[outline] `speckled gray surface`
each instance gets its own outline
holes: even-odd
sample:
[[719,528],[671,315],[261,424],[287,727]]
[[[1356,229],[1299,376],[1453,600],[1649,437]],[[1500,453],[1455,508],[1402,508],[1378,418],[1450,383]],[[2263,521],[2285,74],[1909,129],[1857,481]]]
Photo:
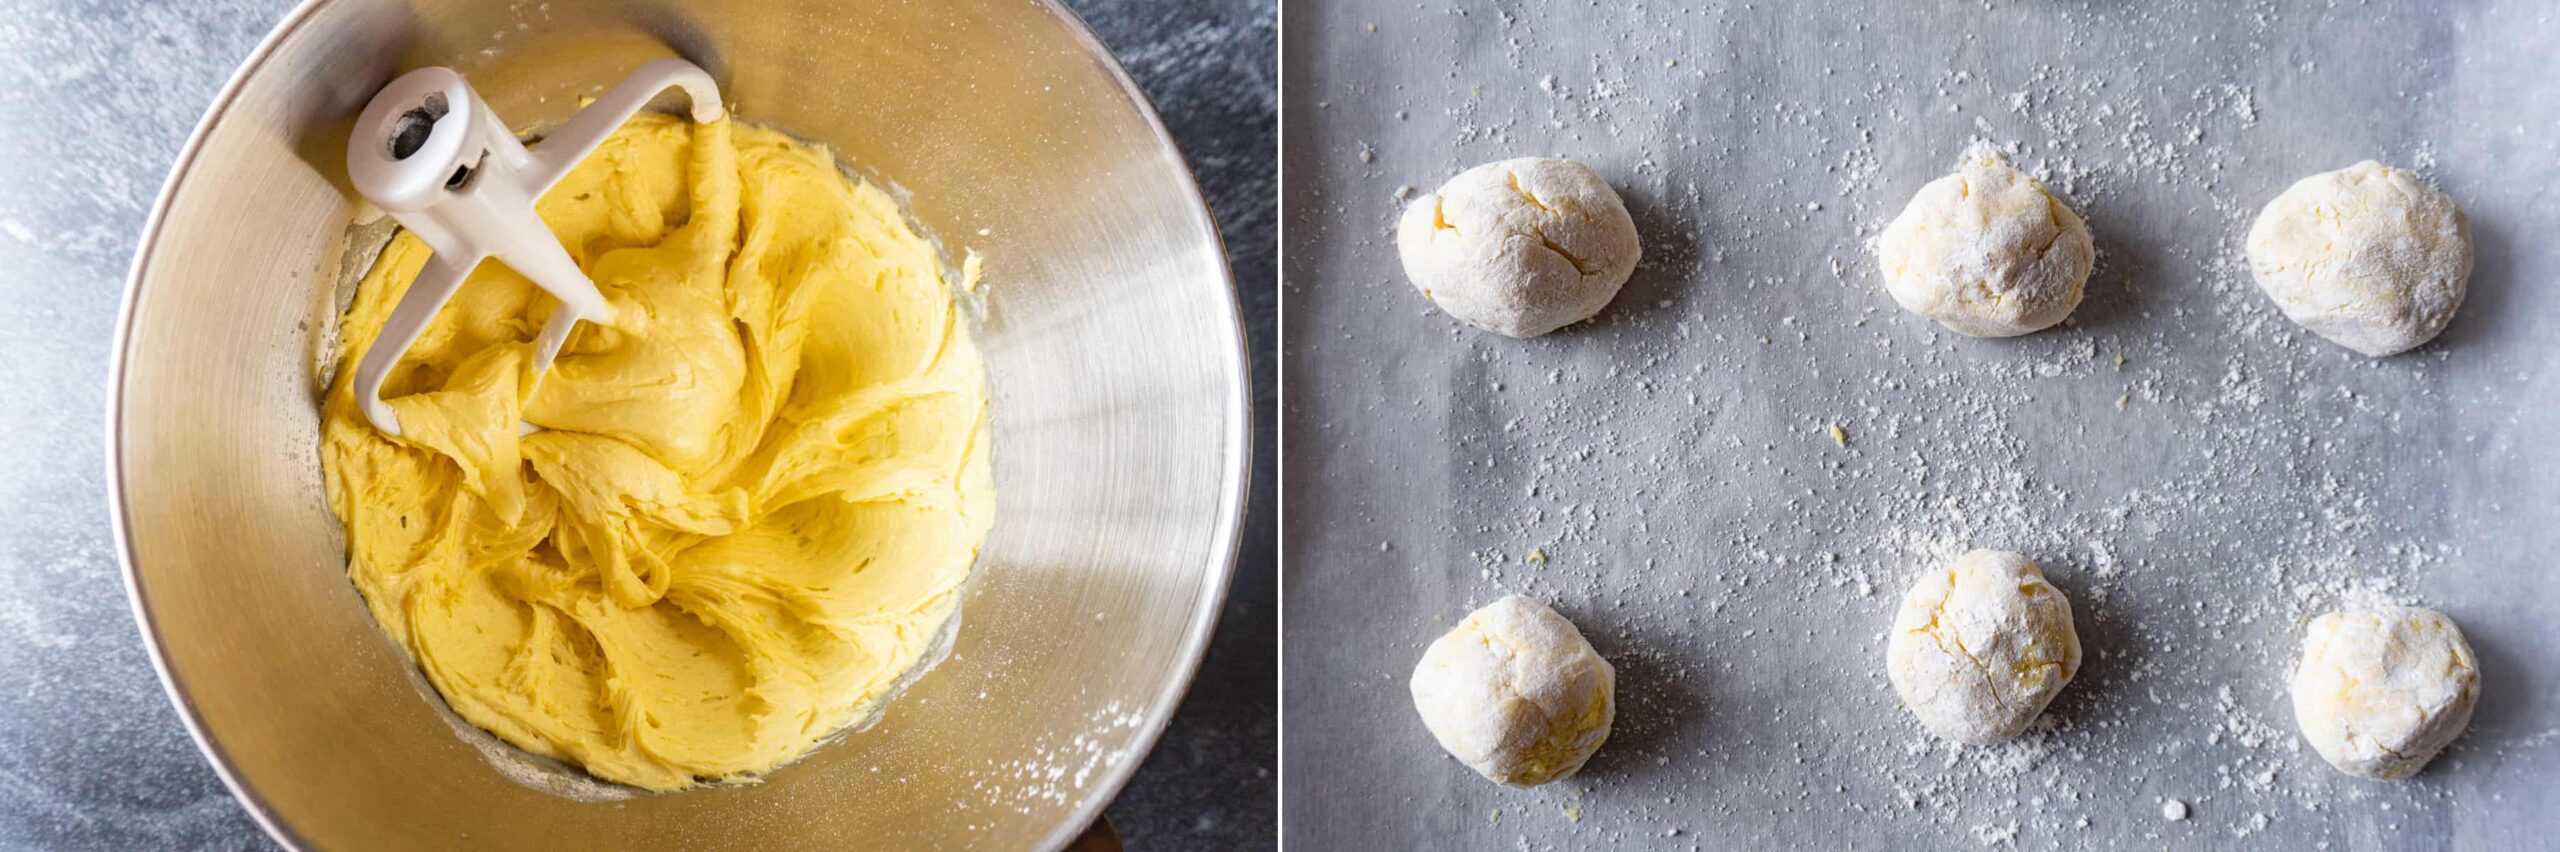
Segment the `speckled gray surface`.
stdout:
[[[2560,192],[2560,81],[2548,68],[2560,7],[2546,2],[2083,0],[1591,3],[1291,0],[1284,21],[1286,379],[1286,841],[1309,849],[2550,848],[2560,795],[2560,596],[2560,454],[2549,439],[2560,416]],[[1645,238],[1645,263],[1594,322],[1524,342],[1468,330],[1429,307],[1400,274],[1391,228],[1405,202],[1474,164],[1533,154],[1583,159],[1620,190]],[[2440,340],[2404,356],[2369,361],[2293,327],[2251,283],[2237,246],[2257,208],[2295,179],[2373,157],[2416,170],[2468,208],[2478,260],[2469,303]],[[2015,340],[1963,340],[1903,312],[1883,293],[1867,241],[1975,138],[2000,145],[2089,220],[2101,255],[2086,301],[2067,325]],[[2005,747],[1955,748],[1925,738],[1882,675],[1886,632],[1910,580],[1968,545],[2028,552],[2072,599],[2087,662],[2035,731]],[[1404,681],[1430,639],[1509,589],[1552,602],[1618,667],[1616,732],[1579,777],[1532,791],[1496,787],[1440,753],[1416,717]],[[2346,779],[2300,745],[2283,685],[2305,619],[2341,600],[2411,598],[2452,614],[2479,653],[2484,693],[2469,732],[2419,777],[2396,785]]]
[[[280,0],[155,4],[0,0],[0,147],[13,161],[0,175],[0,383],[9,398],[0,415],[0,484],[12,509],[0,523],[0,827],[0,847],[53,849],[252,848],[269,845],[190,743],[151,672],[127,607],[108,528],[101,459],[105,366],[131,249],[171,160],[230,71],[291,4]],[[1272,230],[1275,9],[1270,0],[1212,2],[1072,1],[1156,102],[1213,202],[1236,274],[1256,357],[1256,403],[1266,437],[1272,412]],[[1109,813],[1134,848],[1247,848],[1270,845],[1274,821],[1274,599],[1272,442],[1258,444],[1253,502],[1231,596],[1201,676],[1164,738]]]

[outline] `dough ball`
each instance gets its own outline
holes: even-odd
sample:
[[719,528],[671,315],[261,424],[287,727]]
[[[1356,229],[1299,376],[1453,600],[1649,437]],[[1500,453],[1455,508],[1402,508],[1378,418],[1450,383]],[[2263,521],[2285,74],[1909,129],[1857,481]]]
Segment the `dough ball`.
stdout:
[[2312,621],[2290,687],[2298,727],[2317,752],[2339,771],[2364,778],[2401,779],[2416,773],[2467,727],[2480,688],[2476,659],[2455,624],[2441,613],[2413,606],[2332,612]]
[[1984,745],[2020,735],[2075,675],[2082,659],[2068,598],[2045,579],[2039,567],[2018,553],[1977,549],[1918,581],[1903,601],[1888,643],[1888,675],[1904,704],[1935,735],[1963,743]]
[[1608,737],[1614,718],[1614,672],[1571,623],[1541,603],[1513,594],[1473,612],[1428,648],[1409,681],[1413,699],[1424,723],[1444,749],[1489,780],[1524,788],[1547,783],[1575,773]]
[[1591,317],[1607,305],[1631,276],[1642,254],[1635,226],[1620,198],[1598,174],[1579,162],[1564,159],[1524,158],[1489,163],[1464,171],[1434,192],[1412,202],[1399,223],[1397,243],[1407,277],[1434,305],[1465,324],[1511,337],[1534,337]]
[[1887,290],[1898,304],[1955,332],[1974,337],[2011,337],[2034,332],[2061,322],[2077,307],[2094,264],[2094,244],[2085,223],[2034,179],[2014,168],[1987,146],[1968,151],[1958,171],[1925,185],[1879,237],[1876,248]]
[[2288,318],[2328,340],[2375,358],[2395,354],[2428,342],[2444,329],[2463,301],[2473,263],[2465,215],[2450,198],[2405,172],[2370,161],[2300,180],[2265,206],[2249,232],[2246,250],[2254,279]]

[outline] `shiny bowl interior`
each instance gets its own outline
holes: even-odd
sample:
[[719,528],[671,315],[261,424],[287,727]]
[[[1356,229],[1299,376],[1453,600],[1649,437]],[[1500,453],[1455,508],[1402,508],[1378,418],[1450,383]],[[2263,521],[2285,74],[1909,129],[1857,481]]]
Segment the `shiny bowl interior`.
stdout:
[[[1225,589],[1243,497],[1248,433],[1241,333],[1220,245],[1179,154],[1119,68],[1073,17],[1046,2],[471,2],[327,0],[298,8],[243,65],[180,157],[136,258],[110,391],[110,485],[136,611],[172,695],[217,768],[255,815],[287,843],[320,848],[1042,847],[1063,844],[1095,816],[1143,756],[1189,682]],[[413,66],[455,66],[510,122],[551,123],[643,61],[678,54],[710,70],[741,117],[828,145],[859,172],[907,192],[912,214],[952,255],[974,248],[986,257],[975,326],[990,369],[999,507],[950,658],[889,706],[880,722],[754,784],[596,802],[567,798],[510,780],[452,728],[401,652],[378,632],[345,575],[343,534],[324,504],[316,455],[318,364],[349,275],[367,262],[342,161],[348,127],[377,86]]]

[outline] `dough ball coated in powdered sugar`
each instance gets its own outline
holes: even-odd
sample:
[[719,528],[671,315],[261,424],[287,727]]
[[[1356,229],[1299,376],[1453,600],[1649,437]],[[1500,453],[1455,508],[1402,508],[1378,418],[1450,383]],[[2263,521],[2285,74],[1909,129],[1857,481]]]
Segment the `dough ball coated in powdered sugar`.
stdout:
[[1888,676],[1904,705],[1935,735],[1966,744],[1987,744],[2012,738],[2022,733],[2076,674],[2082,658],[2068,599],[2045,579],[2039,567],[2018,553],[1976,549],[1918,580],[1902,602],[1888,641]]
[[1625,284],[1642,257],[1636,228],[1620,197],[1598,174],[1579,162],[1564,159],[1520,158],[1485,164],[1462,172],[1437,190],[1414,201],[1403,214],[1397,232],[1398,248],[1408,280],[1440,309],[1468,325],[1512,337],[1535,337],[1592,317],[1605,307]]
[[2253,278],[2288,318],[2330,341],[2372,357],[2389,356],[2422,345],[2445,329],[2464,299],[2473,262],[2465,215],[2449,197],[2408,173],[2367,160],[2342,170],[2313,175],[2296,183],[2267,204],[2249,231],[2246,249]]
[[1906,310],[1925,316],[1950,330],[1973,337],[2013,337],[2059,324],[2077,308],[2094,264],[2094,243],[2086,224],[2035,180],[2010,165],[1991,147],[1979,144],[1967,152],[1957,171],[1925,185],[1879,237],[1875,248],[1889,295]]
[[2326,761],[2342,772],[2359,777],[2392,780],[2412,776],[2465,730],[2480,690],[2477,660],[2458,628],[2444,615],[2429,609],[2396,606],[2331,612],[2311,622],[2290,686],[2297,723],[2305,738]]
[[1522,595],[1511,595],[1475,611],[1429,647],[1411,675],[1412,699],[1427,728],[1446,751],[1486,778],[1511,786],[1536,786],[1574,774],[1605,741],[1614,721],[1614,671],[1572,624],[1551,609]]

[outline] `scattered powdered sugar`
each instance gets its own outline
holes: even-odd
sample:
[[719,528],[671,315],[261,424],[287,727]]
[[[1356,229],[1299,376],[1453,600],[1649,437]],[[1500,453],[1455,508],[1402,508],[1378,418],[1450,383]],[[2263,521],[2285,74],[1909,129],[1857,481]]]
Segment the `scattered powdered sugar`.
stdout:
[[973,780],[969,788],[979,801],[954,804],[991,807],[1026,815],[1082,800],[1084,789],[1131,757],[1125,750],[1110,744],[1125,741],[1125,733],[1145,724],[1145,715],[1114,700],[1093,711],[1081,726],[1066,725],[1064,736],[1034,746],[1029,756],[962,770]]
[[[2334,606],[2424,599],[2465,561],[2423,477],[2449,461],[2445,443],[2422,438],[2475,391],[2450,390],[2442,347],[2371,362],[2300,332],[2257,293],[2238,245],[2260,203],[2295,177],[2345,163],[2300,163],[2269,128],[2301,121],[2238,50],[2178,53],[2153,43],[2203,38],[2261,46],[2309,14],[2255,2],[1986,10],[1973,18],[2029,14],[2089,62],[1975,61],[1923,74],[1861,57],[1737,56],[1796,7],[1669,4],[1490,11],[1450,5],[1445,13],[1480,46],[1435,85],[1352,79],[1317,91],[1336,123],[1394,114],[1347,155],[1373,188],[1291,221],[1293,247],[1335,242],[1352,262],[1290,279],[1292,339],[1359,356],[1357,363],[1293,351],[1292,394],[1344,394],[1292,406],[1291,452],[1325,456],[1344,481],[1290,485],[1324,495],[1290,503],[1354,533],[1375,564],[1481,604],[1510,589],[1555,603],[1620,668],[1618,730],[1584,775],[1549,790],[1438,793],[1467,802],[1540,801],[1474,838],[1538,849],[1667,837],[1706,847],[1791,839],[1729,832],[1815,825],[1842,838],[1902,836],[1927,845],[2303,845],[2372,841],[2376,829],[2332,820],[2342,808],[2421,812],[2451,797],[2447,784],[2357,785],[2330,772],[2296,737],[2284,686],[2304,622]],[[1583,158],[1619,187],[1646,238],[1644,267],[1594,322],[1525,343],[1464,331],[1408,292],[1388,234],[1400,200],[1478,162],[1528,154]],[[2086,302],[2065,326],[2015,340],[1965,340],[1900,311],[1883,295],[1868,243],[1920,185],[1944,173],[1968,144],[1992,146],[2089,220],[2101,253]],[[1884,632],[1910,579],[1976,546],[2028,553],[2073,600],[2084,669],[2026,737],[1995,747],[1956,747],[1926,737],[1883,677]],[[1953,23],[1926,36],[1997,54],[1996,37]],[[2370,155],[2433,169],[2434,149],[2412,139]],[[1380,30],[1376,49],[1400,55],[1446,40]],[[1824,19],[1841,43],[1885,44],[1866,22]],[[1432,760],[1428,742],[1391,729],[1378,747]],[[1773,96],[1772,74],[1815,79],[1820,96]],[[1342,448],[1426,445],[1416,458],[1351,455]],[[1538,819],[1570,795],[1581,821]]]

